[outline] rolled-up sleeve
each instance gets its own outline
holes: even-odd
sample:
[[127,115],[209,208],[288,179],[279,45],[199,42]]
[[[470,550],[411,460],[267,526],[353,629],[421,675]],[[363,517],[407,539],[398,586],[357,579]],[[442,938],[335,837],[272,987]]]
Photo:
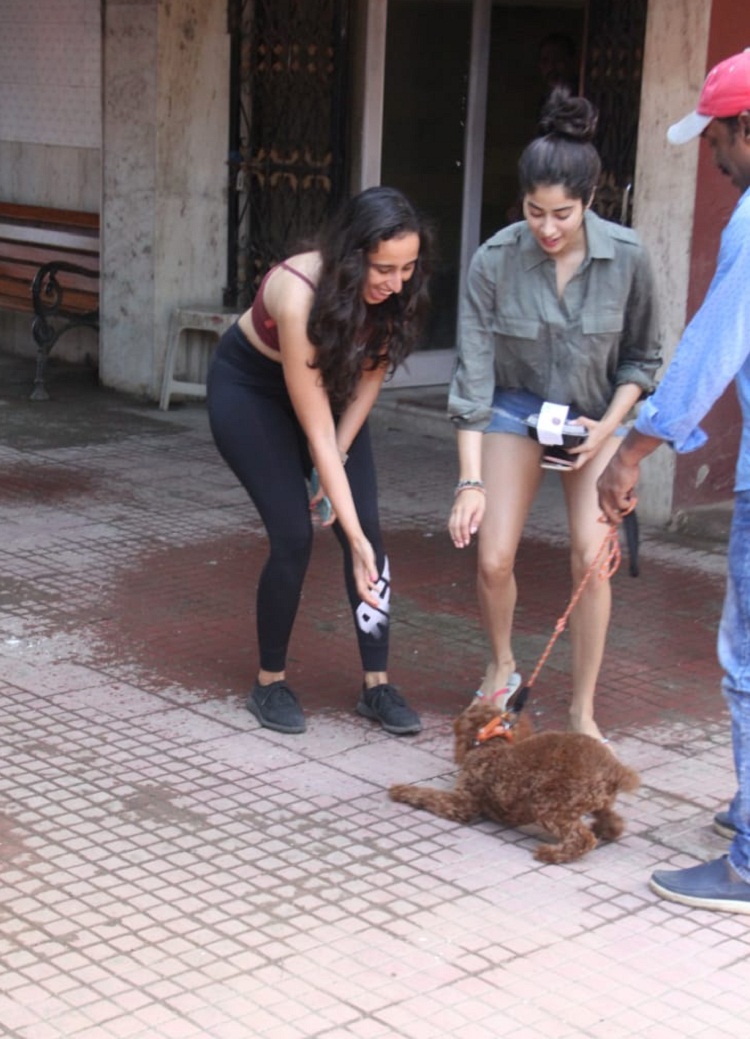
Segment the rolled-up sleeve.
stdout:
[[699,424],[730,383],[740,371],[750,355],[750,293],[747,286],[750,273],[750,196],[742,219],[730,222],[724,233],[716,272],[703,303],[685,330],[670,364],[656,392],[642,407],[636,422],[638,432],[667,441],[679,453],[689,452],[703,445],[708,439]]
[[494,367],[494,343],[490,325],[495,303],[496,275],[492,261],[493,252],[485,246],[479,249],[471,262],[459,311],[457,355],[448,398],[448,415],[457,428],[482,431],[490,421],[495,382]]
[[634,384],[641,388],[644,397],[652,394],[656,386],[656,375],[662,363],[659,335],[655,284],[648,255],[643,248],[639,248],[634,264],[630,291],[625,312],[625,319],[615,376],[615,385]]

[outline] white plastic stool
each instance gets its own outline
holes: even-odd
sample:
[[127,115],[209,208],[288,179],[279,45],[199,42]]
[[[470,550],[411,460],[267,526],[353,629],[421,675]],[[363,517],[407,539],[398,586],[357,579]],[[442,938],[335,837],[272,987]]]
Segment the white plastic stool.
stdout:
[[178,394],[194,397],[206,397],[206,383],[175,380],[174,373],[182,333],[186,331],[201,331],[213,333],[218,339],[237,319],[241,313],[228,308],[180,307],[173,312],[170,322],[167,350],[159,406],[161,410],[168,411],[171,395]]

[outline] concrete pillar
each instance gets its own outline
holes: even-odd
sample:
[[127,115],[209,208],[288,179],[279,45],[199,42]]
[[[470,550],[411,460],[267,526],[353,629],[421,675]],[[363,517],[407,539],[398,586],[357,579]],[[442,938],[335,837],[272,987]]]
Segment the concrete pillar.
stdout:
[[[698,156],[697,145],[677,147],[666,142],[666,128],[694,107],[705,77],[711,5],[690,0],[649,0],[645,46],[634,200],[634,225],[649,250],[654,267],[660,307],[660,323],[666,368],[686,323]],[[639,496],[639,513],[643,519],[664,524],[671,518],[676,456],[663,446],[643,465]]]
[[100,376],[106,386],[158,399],[169,317],[175,306],[193,304],[220,306],[226,274],[226,194],[228,141],[229,41],[224,0],[104,0],[102,259]]

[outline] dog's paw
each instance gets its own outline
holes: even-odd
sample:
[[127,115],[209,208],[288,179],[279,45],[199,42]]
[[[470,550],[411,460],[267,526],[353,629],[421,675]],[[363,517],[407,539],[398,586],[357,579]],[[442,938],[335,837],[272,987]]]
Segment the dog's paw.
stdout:
[[410,786],[406,784],[396,784],[389,787],[388,794],[390,799],[399,802],[406,802],[409,796]]
[[538,861],[550,864],[561,864],[576,861],[593,849],[597,844],[597,840],[591,832],[587,831],[585,838],[562,841],[558,844],[542,843],[535,849],[534,856]]
[[562,861],[560,857],[559,845],[547,844],[545,843],[538,846],[533,853],[536,860],[547,864],[556,864]]
[[613,813],[602,819],[596,819],[592,822],[591,829],[594,834],[600,841],[607,842],[615,841],[623,834],[625,826],[622,818]]

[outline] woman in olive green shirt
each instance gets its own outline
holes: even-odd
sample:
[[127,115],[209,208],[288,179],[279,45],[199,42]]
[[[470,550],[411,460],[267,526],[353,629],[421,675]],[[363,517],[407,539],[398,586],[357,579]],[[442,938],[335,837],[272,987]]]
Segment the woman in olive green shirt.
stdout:
[[[449,394],[449,412],[458,432],[459,479],[448,527],[455,546],[466,547],[478,531],[478,591],[480,608],[492,654],[478,694],[504,704],[520,682],[510,637],[517,594],[514,572],[515,557],[527,515],[540,485],[548,449],[529,435],[529,417],[541,415],[539,435],[549,443],[561,418],[585,430],[586,436],[560,465],[570,530],[572,583],[575,589],[599,550],[604,536],[595,483],[620,442],[622,424],[638,400],[653,391],[660,360],[652,274],[646,253],[633,231],[598,218],[590,209],[600,172],[600,160],[592,143],[597,113],[588,100],[554,90],[542,114],[541,133],[521,154],[519,176],[525,220],[501,230],[478,249],[471,264],[460,312],[457,366]],[[588,582],[571,616],[572,682],[569,728],[602,738],[594,717],[594,697],[610,616],[611,594],[608,579]]]

